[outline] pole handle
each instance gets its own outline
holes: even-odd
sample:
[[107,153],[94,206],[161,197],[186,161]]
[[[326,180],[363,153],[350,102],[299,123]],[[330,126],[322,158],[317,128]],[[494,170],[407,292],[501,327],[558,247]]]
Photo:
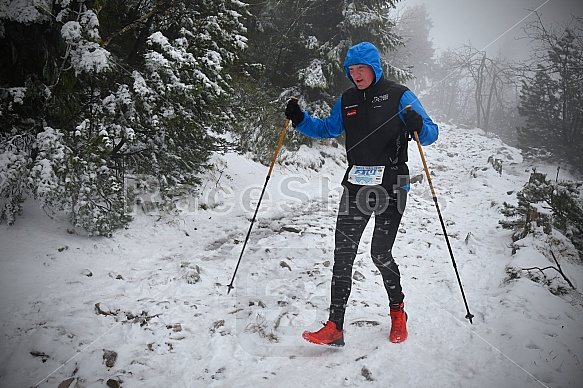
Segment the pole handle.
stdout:
[[[434,188],[428,168],[422,147],[420,141],[417,131],[413,131],[415,132],[413,134],[416,141],[421,158],[423,165],[433,198],[436,198],[436,194]],[[408,112],[411,111],[412,107],[411,105],[408,105],[403,108]]]
[[[280,136],[278,140],[277,146],[271,162],[269,170],[267,176],[270,177],[276,161],[278,154],[283,142],[290,120],[286,118],[286,120],[282,131]],[[299,102],[298,98],[294,97],[290,97],[290,101]]]

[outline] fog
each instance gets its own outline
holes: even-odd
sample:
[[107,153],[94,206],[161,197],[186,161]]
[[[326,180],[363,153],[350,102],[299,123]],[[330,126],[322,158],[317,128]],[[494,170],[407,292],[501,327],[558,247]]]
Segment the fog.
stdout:
[[424,3],[433,22],[431,37],[437,51],[469,44],[480,50],[487,51],[489,55],[495,55],[499,53],[512,60],[525,59],[529,54],[528,39],[524,39],[525,35],[523,29],[526,23],[536,20],[536,16],[532,11],[536,9],[545,25],[571,20],[571,15],[583,17],[583,0],[479,0],[475,1],[459,0],[441,0],[437,1],[423,0],[406,0],[398,4],[398,10],[408,7]]

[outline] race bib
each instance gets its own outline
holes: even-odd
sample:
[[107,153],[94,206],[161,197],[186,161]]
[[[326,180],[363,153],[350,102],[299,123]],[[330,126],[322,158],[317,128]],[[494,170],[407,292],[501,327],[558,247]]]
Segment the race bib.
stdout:
[[384,174],[385,166],[358,166],[354,165],[350,170],[348,176],[348,182],[358,185],[378,185],[382,184],[383,174]]

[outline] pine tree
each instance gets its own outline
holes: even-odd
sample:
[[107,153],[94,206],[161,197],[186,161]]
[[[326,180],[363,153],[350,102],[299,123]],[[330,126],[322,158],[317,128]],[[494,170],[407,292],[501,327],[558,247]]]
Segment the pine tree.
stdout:
[[32,194],[42,206],[66,210],[74,224],[85,227],[91,234],[108,234],[128,222],[125,183],[128,176],[143,182],[154,181],[160,202],[171,205],[173,196],[190,191],[204,169],[210,153],[226,146],[221,134],[231,114],[220,106],[231,94],[225,67],[236,60],[246,41],[240,18],[245,11],[242,2],[226,0],[205,0],[193,2],[167,1],[79,1],[50,3],[52,8],[40,12],[35,1],[20,1],[1,17],[3,28],[0,38],[1,67],[0,118],[0,190],[5,206],[4,217],[11,222],[26,194]]
[[[247,21],[249,47],[243,57],[245,64],[236,80],[238,92],[237,105],[237,116],[246,118],[240,124],[239,137],[242,148],[261,155],[266,162],[283,124],[283,106],[290,96],[299,97],[303,108],[320,117],[328,115],[333,104],[344,89],[350,86],[342,66],[347,48],[362,41],[370,41],[383,52],[394,49],[400,42],[399,37],[393,32],[394,24],[387,13],[394,7],[394,1],[367,0],[363,1],[337,0],[319,1],[303,0],[281,1],[270,0],[253,3],[249,8],[250,16]],[[304,143],[310,144],[312,140],[291,130],[286,137],[286,147],[293,149]],[[404,73],[386,63],[384,63],[386,75],[400,78]],[[262,147],[270,151],[261,152]]]
[[425,5],[422,4],[406,8],[397,21],[395,32],[402,38],[403,44],[398,46],[395,50],[386,54],[387,60],[394,66],[401,69],[406,69],[410,70],[414,77],[409,82],[413,90],[422,91],[428,87],[430,79],[434,78],[435,62],[434,56],[435,52],[430,36],[430,31],[433,25]]
[[538,229],[549,235],[553,227],[558,230],[571,240],[578,249],[583,253],[583,203],[581,195],[583,187],[581,183],[569,181],[552,182],[546,179],[546,175],[533,171],[530,176],[529,180],[517,195],[517,205],[511,205],[505,202],[502,214],[511,219],[499,223],[505,228],[515,230],[514,239],[519,240],[530,234],[537,233]]
[[549,152],[557,159],[567,162],[580,170],[583,165],[583,144],[580,140],[583,133],[583,79],[583,50],[581,29],[565,28],[562,33],[545,29],[539,26],[537,32],[532,37],[539,41],[543,48],[542,55],[540,50],[536,52],[536,67],[531,77],[524,80],[520,98],[519,113],[526,119],[526,123],[519,131],[520,146],[531,153],[533,148],[539,150],[538,154]]

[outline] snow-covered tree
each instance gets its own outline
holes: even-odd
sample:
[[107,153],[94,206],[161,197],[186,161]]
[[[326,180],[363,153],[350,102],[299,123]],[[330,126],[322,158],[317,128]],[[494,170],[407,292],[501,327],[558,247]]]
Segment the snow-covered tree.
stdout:
[[125,180],[126,176],[155,178],[162,203],[168,203],[174,193],[189,190],[203,170],[211,152],[225,146],[221,134],[230,112],[219,106],[231,93],[225,67],[234,61],[246,44],[245,29],[240,20],[246,6],[239,1],[209,0],[186,2],[167,0],[131,1],[27,1],[11,2],[4,0],[0,2],[0,69],[0,194],[3,198],[4,217],[11,221],[18,210],[18,205],[27,194],[32,194],[42,206],[66,210],[75,224],[85,227],[91,234],[108,234],[127,223]]
[[528,181],[517,195],[517,205],[505,204],[501,213],[510,219],[499,222],[505,228],[516,231],[513,236],[514,240],[519,240],[530,234],[535,234],[541,231],[545,234],[550,235],[553,227],[563,234],[583,253],[583,186],[581,182],[565,181],[553,182],[547,179],[545,174],[533,171]]
[[397,35],[393,32],[394,24],[388,17],[388,10],[394,7],[394,1],[381,1],[377,0],[359,1],[340,0],[320,2],[304,0],[296,0],[287,2],[271,1],[255,4],[249,9],[253,16],[249,23],[250,47],[245,56],[249,61],[260,63],[259,71],[256,75],[283,89],[296,89],[312,96],[311,100],[334,98],[348,85],[342,66],[344,55],[349,47],[362,41],[371,41],[382,51],[393,50],[400,41]]
[[[240,108],[238,116],[244,118],[239,137],[243,148],[252,148],[254,153],[261,153],[258,144],[271,150],[283,123],[282,106],[290,96],[299,97],[302,107],[319,116],[327,115],[336,99],[350,84],[342,68],[345,54],[349,47],[362,41],[371,41],[382,51],[393,50],[401,40],[394,32],[394,23],[387,14],[397,1],[375,0],[358,1],[346,0],[315,1],[311,0],[280,1],[270,0],[251,4],[249,8],[250,16],[247,21],[249,47],[244,55],[245,65],[237,78],[239,95],[235,101]],[[292,131],[286,138],[286,146],[293,147],[311,140]],[[402,76],[401,72],[384,62],[386,73],[390,76]]]

